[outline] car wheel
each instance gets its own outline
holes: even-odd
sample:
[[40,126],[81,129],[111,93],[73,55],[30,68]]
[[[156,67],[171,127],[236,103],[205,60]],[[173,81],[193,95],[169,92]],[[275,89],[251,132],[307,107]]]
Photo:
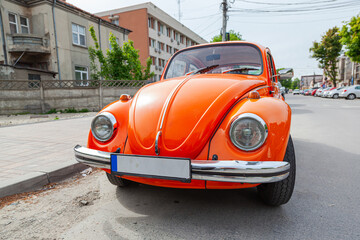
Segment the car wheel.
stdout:
[[120,187],[124,187],[128,186],[131,182],[130,180],[124,179],[108,173],[106,173],[107,177],[111,184],[116,185]]
[[257,190],[263,202],[269,205],[274,206],[279,206],[288,202],[292,195],[295,183],[296,165],[295,156],[295,152],[292,140],[290,135],[284,159],[285,161],[290,163],[290,171],[289,176],[285,179],[281,181],[272,183],[268,183],[257,186]]
[[339,98],[339,94],[334,94],[333,97],[334,99],[338,99]]
[[355,94],[350,94],[346,97],[348,98],[346,99],[353,100],[356,98]]

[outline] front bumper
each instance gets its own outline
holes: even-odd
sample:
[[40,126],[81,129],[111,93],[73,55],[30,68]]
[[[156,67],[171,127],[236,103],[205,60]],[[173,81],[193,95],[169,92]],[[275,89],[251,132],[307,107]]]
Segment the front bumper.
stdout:
[[[256,161],[222,160],[218,161],[200,160],[191,160],[191,178],[198,180],[246,183],[268,183],[280,181],[288,177],[290,169],[290,165],[288,162],[276,161]],[[94,167],[106,169],[110,169],[110,158],[112,153],[95,150],[77,145],[74,149],[76,161]]]

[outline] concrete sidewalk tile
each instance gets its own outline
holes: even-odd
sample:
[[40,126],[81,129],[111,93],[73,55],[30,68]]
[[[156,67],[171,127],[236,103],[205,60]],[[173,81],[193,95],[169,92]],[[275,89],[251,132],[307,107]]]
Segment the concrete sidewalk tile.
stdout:
[[6,196],[24,192],[36,190],[49,183],[46,173],[34,172],[33,173],[29,173],[24,175],[20,175],[16,178],[10,179],[3,181],[0,182],[0,198]]

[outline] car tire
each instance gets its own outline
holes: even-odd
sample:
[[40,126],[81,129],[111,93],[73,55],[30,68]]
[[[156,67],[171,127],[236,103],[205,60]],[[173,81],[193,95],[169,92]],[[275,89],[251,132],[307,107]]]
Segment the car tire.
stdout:
[[338,99],[339,98],[339,94],[334,94],[333,97],[334,99]]
[[124,179],[108,173],[106,173],[107,177],[111,184],[115,185],[119,187],[124,187],[128,186],[131,182],[130,180]]
[[278,182],[261,184],[257,186],[257,190],[260,197],[265,204],[272,206],[279,206],[286,203],[290,200],[294,189],[295,183],[296,167],[295,152],[291,136],[289,136],[288,144],[286,150],[285,156],[283,160],[290,163],[290,171],[289,176],[285,179]]
[[349,94],[347,97],[348,100],[354,100],[356,98],[355,94]]

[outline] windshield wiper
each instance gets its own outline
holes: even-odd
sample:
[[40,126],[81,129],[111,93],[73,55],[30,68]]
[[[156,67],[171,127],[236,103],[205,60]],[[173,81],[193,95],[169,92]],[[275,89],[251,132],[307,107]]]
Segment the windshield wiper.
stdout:
[[212,65],[202,68],[198,69],[191,73],[190,75],[201,74],[205,73],[219,66],[219,64],[214,64],[216,65]]
[[224,71],[223,73],[238,72],[253,70],[259,70],[258,68],[244,67],[240,68],[236,68]]

